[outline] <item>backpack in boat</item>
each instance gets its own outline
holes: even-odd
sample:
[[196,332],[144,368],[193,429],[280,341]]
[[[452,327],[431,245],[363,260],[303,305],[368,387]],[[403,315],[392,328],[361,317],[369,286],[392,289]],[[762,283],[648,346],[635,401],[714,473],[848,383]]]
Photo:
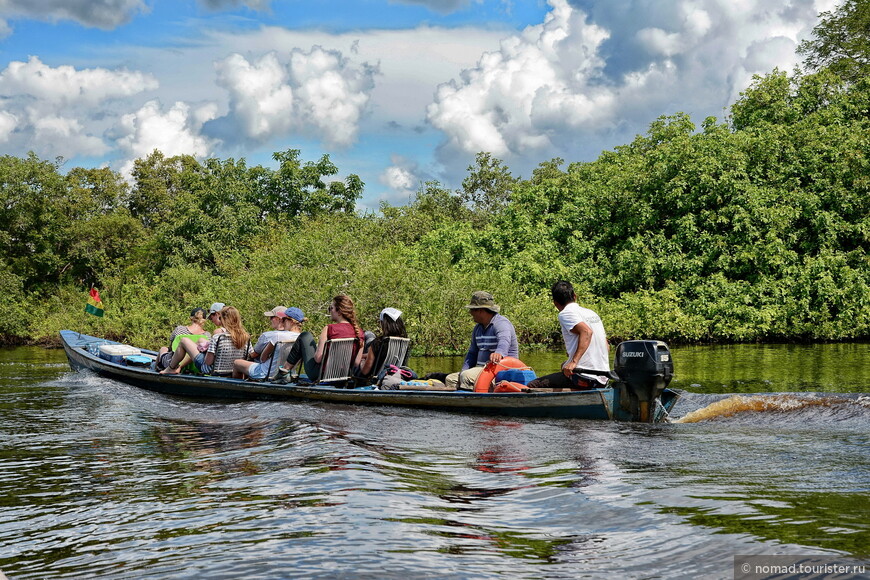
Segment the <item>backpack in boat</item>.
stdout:
[[494,383],[497,384],[504,381],[526,385],[537,377],[535,373],[531,368],[525,367],[527,368],[513,368],[500,371],[496,373]]
[[376,378],[375,383],[378,386],[387,389],[392,389],[397,388],[395,385],[400,381],[416,380],[418,376],[415,372],[406,366],[386,365]]
[[531,368],[520,360],[513,357],[503,357],[499,363],[487,362],[482,372],[479,374],[474,387],[474,392],[492,392],[492,388],[495,383],[496,375],[508,369],[531,371]]

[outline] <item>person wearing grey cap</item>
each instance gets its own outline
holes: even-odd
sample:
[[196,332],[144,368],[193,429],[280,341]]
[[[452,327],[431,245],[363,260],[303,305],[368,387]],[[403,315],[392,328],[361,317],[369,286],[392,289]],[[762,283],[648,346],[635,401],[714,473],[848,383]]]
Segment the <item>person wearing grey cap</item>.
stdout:
[[513,324],[504,316],[500,314],[500,306],[495,304],[494,297],[489,292],[477,291],[472,294],[470,302],[466,307],[476,324],[473,330],[470,345],[460,372],[448,374],[445,380],[446,386],[466,390],[473,390],[478,377],[488,362],[497,363],[504,357],[518,358],[518,341]]
[[211,305],[206,318],[215,325],[216,328],[214,332],[215,335],[225,332],[225,330],[222,326],[221,317],[221,310],[225,307],[225,303],[216,302]]

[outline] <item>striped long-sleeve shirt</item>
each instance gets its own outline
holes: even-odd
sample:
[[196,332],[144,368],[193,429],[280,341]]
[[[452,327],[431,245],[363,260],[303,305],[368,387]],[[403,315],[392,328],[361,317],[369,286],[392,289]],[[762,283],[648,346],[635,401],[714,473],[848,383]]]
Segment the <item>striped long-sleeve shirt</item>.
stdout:
[[500,314],[496,314],[488,325],[476,324],[472,334],[471,343],[464,362],[462,370],[486,364],[492,352],[497,352],[503,356],[518,357],[518,343],[514,327],[508,319]]

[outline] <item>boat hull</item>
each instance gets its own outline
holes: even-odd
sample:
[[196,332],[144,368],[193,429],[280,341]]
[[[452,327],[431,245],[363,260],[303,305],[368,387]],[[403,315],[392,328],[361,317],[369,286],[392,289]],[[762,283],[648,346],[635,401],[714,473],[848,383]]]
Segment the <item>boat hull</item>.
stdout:
[[[96,345],[116,343],[65,329],[60,334],[70,366],[77,371],[90,371],[98,375],[152,391],[177,396],[216,399],[284,399],[356,404],[404,406],[501,415],[609,420],[614,418],[613,410],[617,405],[614,390],[609,388],[559,393],[478,393],[462,391],[409,391],[350,389],[321,385],[278,384],[219,377],[188,375],[162,375],[148,368],[127,366],[102,359],[94,351]],[[661,416],[667,415],[663,407]]]

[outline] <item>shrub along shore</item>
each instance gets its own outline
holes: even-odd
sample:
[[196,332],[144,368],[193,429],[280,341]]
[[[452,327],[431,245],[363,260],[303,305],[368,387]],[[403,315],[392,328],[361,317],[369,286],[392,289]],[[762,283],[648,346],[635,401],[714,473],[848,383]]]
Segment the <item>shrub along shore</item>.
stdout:
[[[654,338],[675,342],[822,341],[870,338],[870,82],[866,76],[850,83],[826,71],[808,75],[775,72],[757,79],[732,108],[724,123],[709,117],[698,127],[684,114],[656,119],[646,133],[590,162],[545,161],[527,178],[514,177],[501,160],[480,152],[458,191],[450,191],[437,182],[423,184],[410,204],[361,215],[353,210],[365,187],[356,175],[329,182],[339,171],[327,156],[306,163],[295,149],[275,153],[276,169],[247,165],[244,160],[166,157],[157,151],[136,162],[130,182],[110,169],[74,168],[62,173],[61,164],[36,157],[0,157],[0,335],[6,344],[51,343],[63,327],[157,348],[194,307],[220,301],[238,307],[251,333],[264,331],[262,312],[277,304],[302,307],[315,330],[327,322],[326,303],[338,292],[354,298],[365,327],[374,329],[378,311],[389,305],[403,310],[417,355],[463,352],[473,325],[464,307],[474,289],[489,290],[515,325],[523,347],[562,348],[548,287],[563,278],[576,286],[581,303],[600,312],[611,339]],[[101,291],[106,315],[100,319],[83,312],[91,285]]]

